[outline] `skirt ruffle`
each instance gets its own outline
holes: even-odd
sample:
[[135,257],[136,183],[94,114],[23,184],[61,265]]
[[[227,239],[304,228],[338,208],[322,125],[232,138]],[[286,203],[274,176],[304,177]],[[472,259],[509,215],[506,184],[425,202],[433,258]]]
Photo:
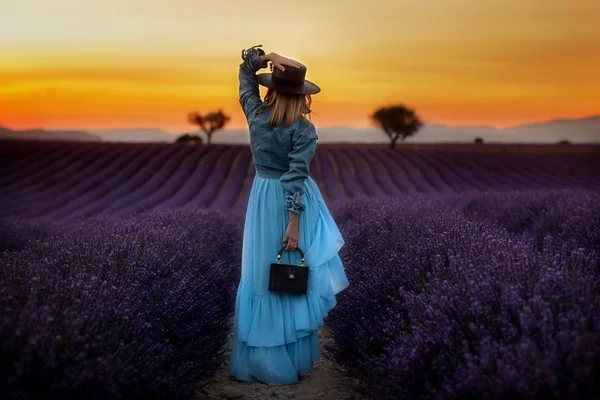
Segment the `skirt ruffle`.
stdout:
[[[349,284],[343,265],[338,253],[344,241],[313,179],[309,177],[305,182],[305,209],[300,216],[298,245],[305,253],[305,264],[309,268],[308,289],[306,295],[299,295],[270,292],[268,288],[270,264],[275,261],[279,249],[284,245],[281,241],[285,233],[288,213],[285,207],[285,193],[278,180],[255,176],[249,199],[245,223],[242,256],[242,274],[237,290],[234,323],[234,343],[228,367],[230,375],[240,380],[279,384],[289,384],[298,382],[299,374],[305,374],[311,371],[315,362],[319,360],[318,331],[328,313],[336,304],[336,294],[346,288]],[[300,264],[299,252],[284,252],[282,263]]]

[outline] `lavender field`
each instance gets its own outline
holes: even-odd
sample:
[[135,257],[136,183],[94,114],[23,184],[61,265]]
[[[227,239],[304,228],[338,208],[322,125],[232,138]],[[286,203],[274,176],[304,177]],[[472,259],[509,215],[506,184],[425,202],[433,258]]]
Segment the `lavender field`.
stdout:
[[[227,145],[196,146],[152,143],[97,143],[4,141],[0,147],[0,216],[41,217],[64,221],[92,215],[103,212],[118,216],[127,216],[150,209],[168,209],[188,205],[207,209],[244,210],[254,173],[249,146]],[[600,188],[600,146],[574,146],[563,148],[557,146],[463,145],[437,145],[405,146],[395,151],[383,145],[339,145],[321,144],[311,165],[311,174],[319,185],[326,200],[331,202],[344,199],[422,194],[435,195],[491,190],[502,191],[559,188]]]
[[[341,253],[350,282],[326,320],[335,343],[330,349],[340,367],[349,375],[360,379],[372,399],[596,399],[600,397],[600,160],[599,146],[443,145],[400,145],[395,151],[379,145],[320,145],[310,168],[346,240]],[[197,382],[210,377],[221,363],[239,275],[244,210],[254,174],[248,146],[3,141],[0,145],[0,389],[12,399],[47,398],[84,399],[190,399]]]

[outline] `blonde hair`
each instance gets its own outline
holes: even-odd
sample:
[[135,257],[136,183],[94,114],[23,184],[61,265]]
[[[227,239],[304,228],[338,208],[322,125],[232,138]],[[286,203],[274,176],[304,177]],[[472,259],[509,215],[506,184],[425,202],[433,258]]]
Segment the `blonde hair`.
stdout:
[[312,103],[311,95],[295,94],[291,94],[277,91],[273,89],[269,88],[265,97],[264,101],[267,106],[264,112],[273,111],[268,124],[272,127],[280,126],[285,116],[286,122],[286,127],[290,126],[299,119],[305,120],[310,119],[310,107]]

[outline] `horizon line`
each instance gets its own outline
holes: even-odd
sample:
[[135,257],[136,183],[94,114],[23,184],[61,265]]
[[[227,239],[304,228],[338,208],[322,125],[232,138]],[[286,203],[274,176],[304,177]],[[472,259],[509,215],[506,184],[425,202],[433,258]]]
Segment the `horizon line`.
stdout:
[[[499,126],[490,124],[469,124],[451,125],[438,122],[424,123],[424,127],[431,126],[437,126],[461,128],[474,128],[478,127],[485,128],[493,128],[497,130],[501,130],[522,127],[529,125],[541,124],[555,122],[561,122],[578,121],[597,118],[600,118],[600,114],[590,114],[575,118],[571,117],[555,117],[543,120],[534,120],[514,125]],[[165,128],[154,126],[139,126],[127,128],[125,127],[118,127],[91,129],[81,128],[66,128],[56,129],[40,127],[39,126],[22,129],[14,129],[0,123],[0,128],[5,128],[14,131],[41,130],[54,131],[82,131],[86,132],[103,131],[136,130],[156,130],[171,134],[175,134],[188,133],[188,131],[175,131]],[[328,126],[317,127],[317,129],[352,129],[356,130],[361,129],[380,129],[375,126],[358,126],[332,125]],[[247,128],[223,128],[222,131],[228,131],[247,130]]]

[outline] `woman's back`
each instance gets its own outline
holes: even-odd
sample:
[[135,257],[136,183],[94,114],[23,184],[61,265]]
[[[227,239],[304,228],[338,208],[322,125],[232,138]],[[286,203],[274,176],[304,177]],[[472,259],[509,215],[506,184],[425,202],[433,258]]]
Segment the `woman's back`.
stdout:
[[290,127],[286,126],[285,119],[279,126],[271,127],[269,123],[271,112],[260,112],[248,117],[251,150],[253,155],[253,161],[257,172],[271,176],[280,176],[289,171],[290,167],[290,154],[300,159],[309,164],[316,150],[317,133],[314,126],[309,120],[297,119]]

